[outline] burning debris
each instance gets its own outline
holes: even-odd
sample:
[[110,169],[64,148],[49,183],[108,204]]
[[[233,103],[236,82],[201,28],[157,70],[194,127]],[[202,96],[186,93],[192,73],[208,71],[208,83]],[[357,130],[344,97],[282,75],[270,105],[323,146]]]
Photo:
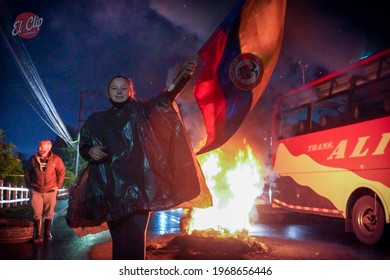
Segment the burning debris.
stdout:
[[259,254],[267,253],[267,248],[255,238],[248,235],[252,210],[255,199],[262,191],[263,183],[261,173],[261,165],[254,155],[250,147],[246,144],[246,149],[240,150],[233,159],[227,159],[228,155],[221,150],[217,150],[199,158],[208,185],[213,196],[214,206],[206,209],[184,209],[180,224],[181,235],[163,236],[153,239],[147,249],[149,258],[153,257],[160,259],[168,254],[173,259],[260,259]]
[[[250,260],[269,259],[272,250],[268,248],[262,243],[254,237],[248,236],[246,232],[233,235],[226,232],[224,234],[218,231],[208,230],[210,231],[194,231],[191,235],[185,234],[168,234],[155,237],[148,240],[146,248],[146,259],[149,260]],[[95,260],[107,260],[111,259],[112,242],[105,242],[94,246],[90,251],[88,258]]]
[[233,259],[238,260],[243,259],[261,259],[261,254],[267,253],[268,249],[260,242],[256,238],[248,236],[246,232],[233,235],[227,232],[223,233],[215,230],[210,230],[208,231],[195,231],[190,235],[186,234],[176,235],[167,235],[155,238],[149,244],[147,248],[148,259],[162,259],[166,258],[173,259],[182,259],[193,260],[197,259],[201,260],[210,259]]

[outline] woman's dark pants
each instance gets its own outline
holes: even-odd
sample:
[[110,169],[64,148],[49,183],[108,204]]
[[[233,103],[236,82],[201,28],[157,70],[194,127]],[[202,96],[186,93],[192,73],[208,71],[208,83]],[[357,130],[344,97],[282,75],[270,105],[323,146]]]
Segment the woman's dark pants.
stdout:
[[112,240],[112,260],[144,260],[146,256],[146,235],[148,223],[149,222],[150,212],[143,212],[130,215],[123,219],[108,222],[108,225]]

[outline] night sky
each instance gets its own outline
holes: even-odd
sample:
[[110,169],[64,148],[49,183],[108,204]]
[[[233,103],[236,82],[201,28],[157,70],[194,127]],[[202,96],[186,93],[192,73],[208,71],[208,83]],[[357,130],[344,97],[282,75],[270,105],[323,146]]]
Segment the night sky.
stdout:
[[[195,57],[197,52],[234,5],[236,0],[208,0],[158,0],[142,1],[120,0],[81,1],[77,0],[38,1],[34,0],[0,0],[6,7],[13,21],[23,12],[31,12],[43,19],[39,33],[36,37],[22,41],[63,123],[76,129],[81,121],[94,111],[107,107],[108,103],[105,94],[106,83],[114,74],[125,74],[133,79],[138,98],[149,98],[158,94],[171,79],[179,64]],[[269,85],[255,108],[244,125],[259,134],[266,134],[269,117],[275,98],[281,94],[303,84],[300,63],[305,66],[305,81],[309,82],[326,74],[346,67],[360,58],[390,47],[389,37],[389,5],[387,1],[372,0],[363,5],[351,0],[294,0],[288,0],[287,5],[285,31],[280,56]],[[56,135],[37,114],[29,102],[35,102],[28,86],[17,66],[2,36],[0,46],[1,71],[0,76],[0,128],[4,130],[7,142],[13,143],[16,147],[15,151],[27,156],[35,152],[38,141],[44,138],[54,139]],[[192,88],[195,77],[178,100],[182,107],[186,125],[194,142],[202,135],[199,112],[192,96]],[[83,106],[79,106],[81,94],[83,98]]]

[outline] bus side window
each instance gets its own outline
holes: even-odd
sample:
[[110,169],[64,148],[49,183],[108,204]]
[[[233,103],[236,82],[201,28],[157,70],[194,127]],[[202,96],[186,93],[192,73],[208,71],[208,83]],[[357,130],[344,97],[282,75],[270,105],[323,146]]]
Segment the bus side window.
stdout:
[[286,121],[282,123],[282,126],[280,127],[280,131],[279,135],[282,139],[291,137],[297,134],[296,129],[297,124],[293,122],[295,121],[294,120],[290,120],[289,122]]
[[358,120],[360,116],[360,112],[361,110],[359,106],[357,105],[354,106],[353,115],[354,113],[353,117],[354,121]]
[[285,125],[284,125],[282,129],[280,134],[282,139],[287,138],[293,136],[294,132],[293,133],[294,129],[292,124],[287,124]]
[[[354,105],[352,113],[353,121],[365,121],[373,119],[390,115],[390,79],[388,78],[379,81],[375,83],[368,83],[357,87],[353,92],[353,101],[352,99]],[[360,110],[357,113],[356,109]]]
[[322,115],[320,118],[320,127],[324,128],[325,127],[328,125],[328,120],[326,116]]
[[296,135],[298,135],[302,134],[306,132],[306,128],[305,121],[303,120],[299,120],[299,123],[298,121],[297,126]]
[[384,97],[383,104],[383,106],[385,111],[385,115],[390,115],[390,93],[386,93],[388,94]]
[[288,138],[294,136],[303,134],[307,132],[307,128],[306,124],[307,122],[307,118],[308,106],[303,106],[290,111],[282,112],[280,113],[280,117],[277,117],[277,119],[280,119],[280,125],[278,131],[278,135],[280,139]]
[[353,121],[364,121],[390,115],[390,97],[383,94],[382,95],[378,95],[359,100],[353,107]]

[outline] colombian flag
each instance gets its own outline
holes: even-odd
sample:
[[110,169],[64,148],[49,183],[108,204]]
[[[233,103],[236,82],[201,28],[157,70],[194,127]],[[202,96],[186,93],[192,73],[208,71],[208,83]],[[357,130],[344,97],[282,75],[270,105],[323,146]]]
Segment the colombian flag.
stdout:
[[258,101],[267,85],[277,61],[279,55],[283,34],[286,5],[286,0],[240,0],[197,54],[204,60],[204,65],[195,84],[194,91],[195,98],[201,110],[205,123],[207,134],[207,139],[204,145],[196,154],[199,154],[213,150],[224,144],[237,130],[248,113]]

